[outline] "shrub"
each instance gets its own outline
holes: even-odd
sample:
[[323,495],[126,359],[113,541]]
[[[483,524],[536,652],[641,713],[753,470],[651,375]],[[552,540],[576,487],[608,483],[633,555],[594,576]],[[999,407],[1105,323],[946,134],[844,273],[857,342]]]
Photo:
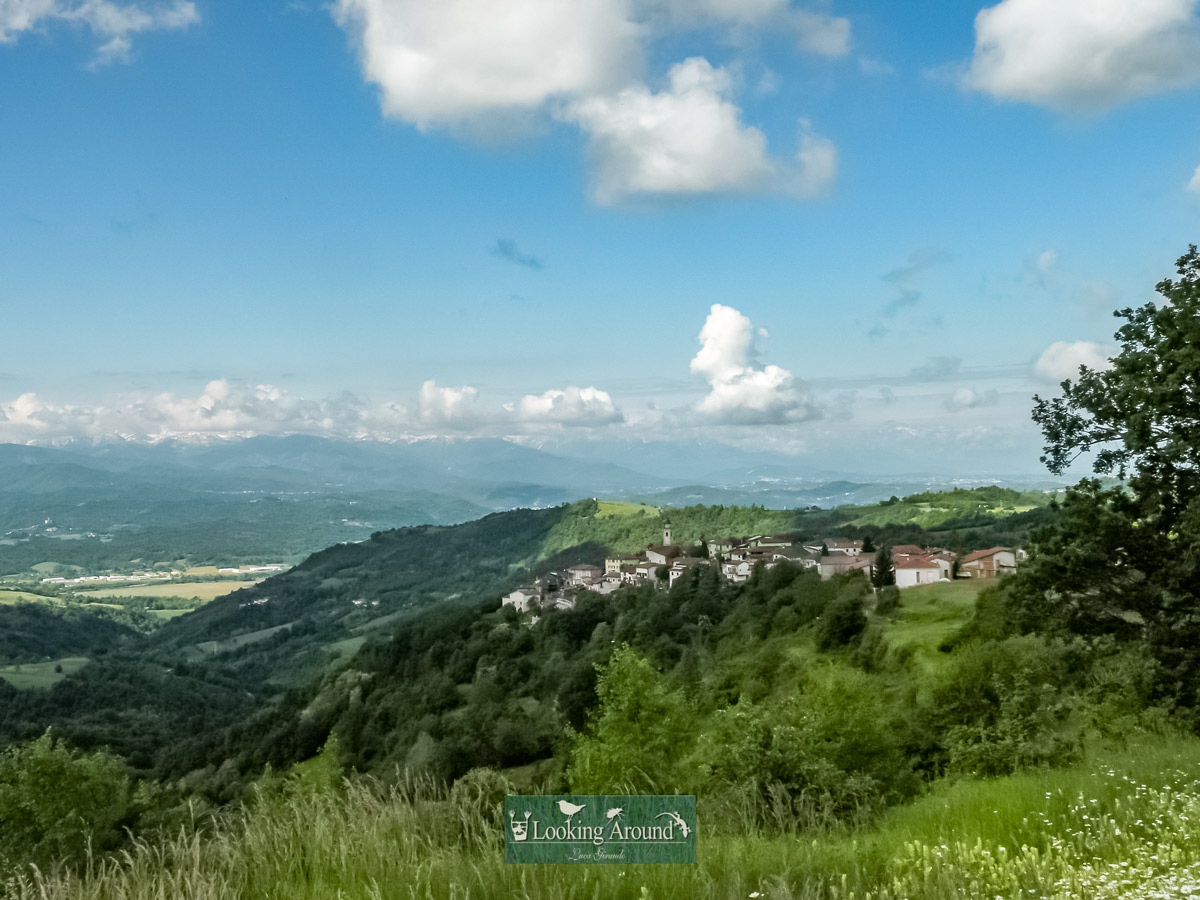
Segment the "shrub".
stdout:
[[122,826],[133,814],[131,783],[123,761],[107,752],[84,754],[71,749],[47,733],[33,742],[8,748],[0,756],[0,862],[8,866],[34,863],[43,869],[62,862],[72,865],[82,862],[89,851],[103,851],[118,846],[122,836]]

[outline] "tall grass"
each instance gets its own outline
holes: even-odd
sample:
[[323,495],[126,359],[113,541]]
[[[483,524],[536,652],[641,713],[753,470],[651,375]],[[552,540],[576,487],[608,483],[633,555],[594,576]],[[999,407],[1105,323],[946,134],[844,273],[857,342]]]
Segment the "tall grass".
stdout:
[[192,833],[157,842],[140,841],[116,858],[94,859],[79,873],[24,871],[9,877],[0,894],[13,900],[142,900],[240,898],[393,898],[411,900],[470,900],[474,898],[657,898],[821,898],[825,900],[890,900],[951,897],[1146,898],[1200,891],[1200,741],[1166,739],[1097,757],[1069,769],[1037,771],[989,781],[966,780],[940,786],[916,802],[892,812],[873,827],[838,834],[705,834],[705,802],[701,802],[696,866],[504,865],[497,808],[488,800],[458,795],[412,780],[391,787],[352,781],[333,791],[296,790],[260,801],[247,815],[208,834]]

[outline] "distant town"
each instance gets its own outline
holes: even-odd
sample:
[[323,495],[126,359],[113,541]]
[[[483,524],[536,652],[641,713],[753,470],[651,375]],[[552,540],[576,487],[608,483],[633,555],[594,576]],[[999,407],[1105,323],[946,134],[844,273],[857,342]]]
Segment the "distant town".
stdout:
[[[756,567],[770,569],[781,564],[816,570],[823,581],[848,572],[861,572],[867,577],[874,577],[877,560],[875,548],[859,540],[831,537],[808,543],[787,535],[760,535],[701,542],[690,547],[673,544],[670,523],[665,524],[661,545],[649,545],[636,555],[606,558],[603,569],[591,564],[576,564],[560,572],[551,572],[507,594],[502,603],[522,612],[551,607],[562,609],[574,608],[580,589],[606,595],[623,587],[665,582],[668,588],[690,569],[697,566],[717,566],[724,579],[734,583],[748,582]],[[889,548],[895,587],[903,589],[962,578],[990,579],[1015,571],[1024,552],[1010,547],[993,547],[961,556],[945,548],[896,545]]]
[[[189,577],[188,573],[175,569],[163,572],[137,572],[130,574],[91,575],[68,578],[64,576],[45,577],[41,579],[41,583],[49,585],[63,585],[168,581]],[[264,575],[283,571],[288,567],[279,563],[272,565],[256,565],[237,567],[217,567],[216,575],[230,577],[252,575]]]

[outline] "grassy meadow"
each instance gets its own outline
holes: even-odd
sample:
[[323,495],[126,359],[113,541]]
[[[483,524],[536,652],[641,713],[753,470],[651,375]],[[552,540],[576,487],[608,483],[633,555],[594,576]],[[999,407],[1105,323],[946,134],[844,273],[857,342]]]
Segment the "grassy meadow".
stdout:
[[68,675],[80,670],[88,663],[88,657],[65,657],[60,659],[16,665],[0,666],[0,677],[17,689],[48,689]]
[[18,590],[0,590],[0,604],[7,605],[22,603],[39,603],[53,605],[62,605],[63,601],[57,598]]
[[340,783],[304,774],[262,794],[243,814],[205,827],[188,827],[160,842],[141,840],[120,856],[94,861],[80,873],[26,871],[10,876],[0,895],[15,900],[136,900],[156,898],[313,898],[395,898],[399,900],[466,900],[492,898],[610,898],[614,900],[752,898],[847,900],[948,900],[952,898],[1147,898],[1187,896],[1200,888],[1200,740],[1161,736],[1090,754],[1070,768],[1026,772],[998,779],[942,781],[914,802],[893,810],[872,827],[801,834],[742,830],[725,805],[718,810],[699,797],[696,865],[505,865],[499,823],[502,798],[408,782],[389,787],[365,780]]

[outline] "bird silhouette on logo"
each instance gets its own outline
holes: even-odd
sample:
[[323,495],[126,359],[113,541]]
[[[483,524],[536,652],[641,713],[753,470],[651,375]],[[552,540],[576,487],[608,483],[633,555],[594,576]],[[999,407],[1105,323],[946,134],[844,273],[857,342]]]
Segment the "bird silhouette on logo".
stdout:
[[575,814],[584,809],[587,805],[577,805],[565,800],[558,800],[558,806],[563,814],[567,816],[569,824]]

